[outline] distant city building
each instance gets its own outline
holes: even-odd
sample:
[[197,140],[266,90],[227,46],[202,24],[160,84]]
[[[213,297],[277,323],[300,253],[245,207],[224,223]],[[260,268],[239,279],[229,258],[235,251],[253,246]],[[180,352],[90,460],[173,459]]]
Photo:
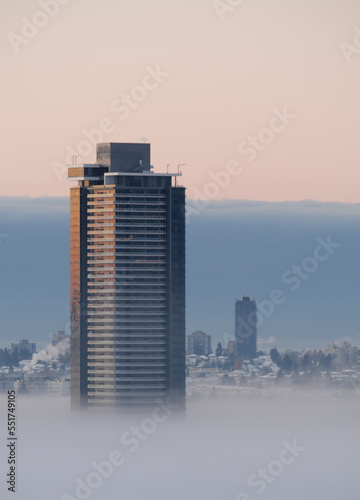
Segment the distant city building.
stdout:
[[202,355],[208,355],[212,352],[211,341],[211,336],[201,331],[197,331],[187,336],[186,343],[186,347],[187,355],[193,355],[191,354]]
[[52,345],[54,346],[61,342],[65,340],[66,337],[65,332],[66,331],[60,330],[59,330],[57,334],[53,334],[52,339]]
[[30,355],[34,354],[36,351],[36,343],[29,343],[29,341],[25,339],[26,340],[20,340],[19,343],[12,343],[11,346],[11,355],[27,354]]
[[235,341],[228,341],[227,346],[227,356],[230,357],[234,356],[235,354]]
[[0,349],[0,367],[4,367],[2,366],[9,367],[11,364],[12,366],[12,358],[11,354],[10,349],[6,348],[2,349]]
[[349,342],[345,341],[341,343],[333,342],[328,346],[323,349],[323,353],[326,355],[330,354],[333,359],[338,366],[349,366],[357,364],[358,356],[359,351],[357,347],[352,346]]
[[70,379],[63,380],[55,379],[57,380],[49,379],[35,378],[24,382],[23,380],[19,380],[14,383],[14,389],[17,391],[21,390],[25,392],[30,395],[43,396],[61,396],[70,394]]
[[256,357],[257,349],[257,308],[256,301],[251,299],[247,296],[243,296],[241,300],[236,300],[235,305],[235,357],[241,359],[253,359]]
[[20,379],[18,378],[22,379],[22,375],[17,372],[13,373],[9,373],[9,367],[2,367],[8,370],[1,373],[0,374],[0,392],[5,392],[9,390],[13,390],[14,388],[14,384]]

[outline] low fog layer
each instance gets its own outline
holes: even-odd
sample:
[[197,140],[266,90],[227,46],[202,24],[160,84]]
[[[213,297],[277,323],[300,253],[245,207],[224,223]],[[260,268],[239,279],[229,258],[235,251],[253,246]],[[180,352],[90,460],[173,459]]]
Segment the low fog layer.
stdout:
[[[16,498],[20,500],[71,500],[78,498],[98,500],[114,500],[122,498],[129,500],[253,500],[260,496],[264,500],[324,500],[355,499],[358,491],[358,460],[360,444],[358,421],[360,398],[355,391],[336,392],[311,390],[302,392],[267,392],[263,396],[215,397],[189,400],[186,416],[181,418],[175,409],[156,408],[142,415],[132,416],[93,414],[79,417],[70,413],[68,398],[55,400],[18,397],[18,470]],[[10,493],[4,496],[5,486],[2,480],[1,498],[12,498]],[[3,445],[0,459],[4,464],[5,453]],[[110,458],[119,465],[108,466]],[[2,395],[1,408],[6,403]]]

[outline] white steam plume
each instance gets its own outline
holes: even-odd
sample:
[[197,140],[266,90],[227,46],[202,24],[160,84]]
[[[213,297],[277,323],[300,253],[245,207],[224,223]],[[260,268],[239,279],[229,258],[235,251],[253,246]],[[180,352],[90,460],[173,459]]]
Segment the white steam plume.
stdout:
[[59,361],[60,356],[64,356],[70,352],[70,340],[68,337],[61,341],[55,345],[50,345],[46,348],[34,354],[33,355],[32,359],[27,362],[24,366],[23,370],[26,372],[31,371],[35,367],[38,362],[42,361],[47,363]]

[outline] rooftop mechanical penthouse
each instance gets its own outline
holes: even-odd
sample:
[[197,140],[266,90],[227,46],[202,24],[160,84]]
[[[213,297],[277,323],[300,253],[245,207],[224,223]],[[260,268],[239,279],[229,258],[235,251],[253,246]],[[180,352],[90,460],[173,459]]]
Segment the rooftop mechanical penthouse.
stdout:
[[119,407],[133,409],[154,406],[159,399],[184,406],[185,398],[185,188],[177,185],[178,174],[157,174],[152,171],[149,144],[106,143],[97,145],[97,164],[69,165],[68,179],[79,184],[71,189],[71,399],[73,408],[94,408]]

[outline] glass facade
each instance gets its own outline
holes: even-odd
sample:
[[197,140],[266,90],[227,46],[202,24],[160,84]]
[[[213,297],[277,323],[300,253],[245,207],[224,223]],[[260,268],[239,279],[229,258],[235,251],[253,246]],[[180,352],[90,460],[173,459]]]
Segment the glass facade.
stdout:
[[[171,176],[148,173],[132,175],[119,173],[105,175],[102,184],[83,186],[71,189],[71,264],[72,394],[74,406],[83,405],[93,408],[114,407],[137,408],[156,404],[157,399],[165,400],[167,397],[184,405],[185,392],[185,188],[171,186]],[[119,162],[119,150],[115,156]]]

